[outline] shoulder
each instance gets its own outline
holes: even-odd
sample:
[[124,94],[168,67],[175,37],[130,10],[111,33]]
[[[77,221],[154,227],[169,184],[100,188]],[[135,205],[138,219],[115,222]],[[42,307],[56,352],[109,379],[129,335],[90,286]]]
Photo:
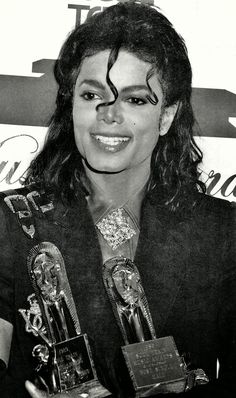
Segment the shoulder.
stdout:
[[213,239],[218,242],[224,238],[232,236],[232,232],[236,227],[236,207],[228,201],[210,196],[202,193],[194,193],[190,200],[186,199],[184,206],[175,211],[171,211],[162,207],[159,211],[159,217],[166,220],[166,224],[171,228],[175,228],[179,225],[185,225],[189,227],[191,234],[199,237],[204,236],[205,240],[209,239],[213,245]]
[[236,203],[230,203],[229,201],[221,199],[199,192],[195,192],[190,195],[185,197],[178,208],[172,211],[168,206],[164,204],[162,200],[158,200],[158,195],[153,196],[151,199],[152,206],[155,208],[161,218],[165,218],[171,221],[175,224],[181,222],[190,221],[196,222],[196,224],[201,223],[207,220],[211,220],[217,222],[223,222],[230,218],[232,218],[236,212]]
[[[0,227],[3,231],[3,229],[7,229],[7,224],[11,224],[14,229],[15,219],[16,219],[15,214],[17,214],[17,209],[19,208],[24,209],[24,206],[25,207],[23,198],[25,198],[25,193],[24,188],[20,188],[22,189],[13,190],[9,190],[1,192],[0,193]],[[18,207],[17,205],[18,202]]]
[[44,188],[34,185],[29,187],[24,187],[17,189],[0,192],[0,207],[3,211],[7,209],[8,212],[15,213],[27,211],[38,210],[45,212],[52,207],[52,204],[55,200],[55,194]]
[[205,215],[216,217],[221,217],[234,212],[235,206],[234,208],[234,203],[229,202],[229,201],[204,194],[200,193],[199,192],[196,196],[195,204],[193,212],[198,213],[196,214],[207,216]]
[[71,202],[64,201],[55,191],[39,186],[34,185],[30,187],[24,187],[13,191],[11,190],[0,193],[0,218],[3,218],[8,230],[11,234],[18,233],[23,230],[24,234],[29,238],[35,238],[39,239],[40,233],[49,236],[49,229],[52,236],[54,233],[55,225],[60,225],[70,229],[73,225],[77,225],[79,216],[82,220],[83,217],[88,218],[86,211],[87,207],[86,208],[87,203],[84,195],[82,192],[78,192],[78,196],[75,201]]
[[207,194],[200,194],[200,193],[196,195],[196,200],[195,205],[193,211],[193,215],[195,219],[199,219],[204,221],[211,220],[211,221],[219,224],[223,227],[236,222],[236,203],[206,195]]
[[224,199],[222,199],[212,196],[202,193],[197,193],[195,197],[196,197],[196,202],[199,207],[200,205],[200,209],[204,209],[210,212],[219,212],[223,211],[227,209],[233,208],[234,202],[230,202]]
[[178,206],[174,210],[171,208],[171,204],[166,204],[166,197],[161,190],[160,191],[158,186],[157,186],[147,193],[146,196],[147,202],[151,203],[153,210],[155,209],[159,212],[167,215],[168,218],[172,219],[176,222],[183,221],[186,219],[190,219],[195,216],[200,217],[222,217],[222,215],[233,213],[235,210],[236,203],[231,203],[226,200],[207,195],[207,194],[194,191],[190,191],[184,195],[180,201]]
[[34,222],[34,218],[40,218],[45,216],[45,214],[54,208],[53,202],[54,196],[43,189],[33,185],[31,188],[25,187],[14,190],[5,191],[0,193],[0,210],[1,226],[3,230],[2,233],[7,230],[14,234],[14,231],[19,232],[19,226],[28,237],[32,238],[35,232]]
[[236,226],[236,209],[233,204],[226,200],[217,198],[201,193],[197,193],[195,196],[194,206],[190,209],[183,209],[180,216],[180,221],[185,221],[190,223],[192,231],[200,232],[200,235],[205,236],[205,239],[210,239],[213,245],[212,239],[215,239],[215,242],[223,240],[228,239],[232,236],[232,232]]
[[235,258],[232,254],[236,249],[236,208],[235,203],[202,194],[199,193],[193,215],[194,226],[199,227],[204,235],[210,240],[212,245],[214,244],[220,246],[222,258],[231,257],[232,263],[235,263]]

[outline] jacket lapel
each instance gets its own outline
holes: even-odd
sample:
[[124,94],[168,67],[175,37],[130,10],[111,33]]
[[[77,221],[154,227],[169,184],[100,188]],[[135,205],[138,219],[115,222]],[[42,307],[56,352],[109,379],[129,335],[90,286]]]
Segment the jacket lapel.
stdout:
[[135,259],[135,262],[139,269],[156,330],[157,337],[160,337],[168,318],[171,314],[176,298],[181,287],[181,284],[185,276],[185,269],[188,261],[189,253],[189,222],[178,218],[163,207],[158,207],[152,200],[146,200],[143,207],[140,236]]

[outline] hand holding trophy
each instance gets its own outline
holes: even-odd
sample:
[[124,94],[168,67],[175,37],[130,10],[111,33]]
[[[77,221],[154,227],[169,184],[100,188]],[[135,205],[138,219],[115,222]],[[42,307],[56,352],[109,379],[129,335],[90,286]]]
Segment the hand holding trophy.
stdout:
[[[48,393],[37,388],[34,384],[27,380],[25,384],[25,386],[27,390],[31,397],[32,398],[49,398],[51,395]],[[67,391],[64,393],[59,393],[52,395],[56,398],[56,397],[61,398],[78,398],[80,395],[77,394],[76,389],[71,389],[73,390]]]
[[[54,394],[71,391],[70,396],[76,397],[99,398],[105,397],[111,394],[98,381],[92,357],[87,335],[81,333],[78,317],[68,281],[63,258],[60,252],[56,246],[49,242],[42,242],[31,250],[28,257],[28,269],[37,300],[40,308],[44,324],[44,328],[38,328],[30,322],[29,318],[25,316],[24,310],[19,310],[26,321],[28,330],[32,332],[42,340],[34,347],[32,354],[37,363],[36,372],[41,385],[48,394]],[[36,390],[32,392],[32,386],[27,385],[32,397],[42,396]]]

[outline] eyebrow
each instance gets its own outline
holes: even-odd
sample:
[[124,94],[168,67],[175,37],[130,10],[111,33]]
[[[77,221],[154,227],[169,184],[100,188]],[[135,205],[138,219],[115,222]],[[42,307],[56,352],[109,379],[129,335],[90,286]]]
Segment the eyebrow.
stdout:
[[[105,91],[106,89],[106,88],[102,83],[97,80],[93,79],[84,79],[80,84],[79,86],[82,86],[83,84],[87,84],[101,90]],[[125,94],[125,93],[133,91],[139,91],[144,90],[149,92],[147,85],[142,84],[144,85],[132,85],[122,88],[120,92]]]
[[96,88],[101,89],[105,91],[106,88],[105,87],[102,83],[94,79],[85,79],[80,83],[79,87],[83,85],[84,84],[86,84],[92,86]]

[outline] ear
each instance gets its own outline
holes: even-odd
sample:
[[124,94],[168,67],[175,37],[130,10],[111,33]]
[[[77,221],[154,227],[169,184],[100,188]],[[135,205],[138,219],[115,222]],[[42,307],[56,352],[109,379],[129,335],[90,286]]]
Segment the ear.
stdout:
[[159,133],[161,136],[165,135],[168,131],[173,121],[178,108],[179,103],[176,103],[172,105],[163,109],[160,120],[160,124]]

